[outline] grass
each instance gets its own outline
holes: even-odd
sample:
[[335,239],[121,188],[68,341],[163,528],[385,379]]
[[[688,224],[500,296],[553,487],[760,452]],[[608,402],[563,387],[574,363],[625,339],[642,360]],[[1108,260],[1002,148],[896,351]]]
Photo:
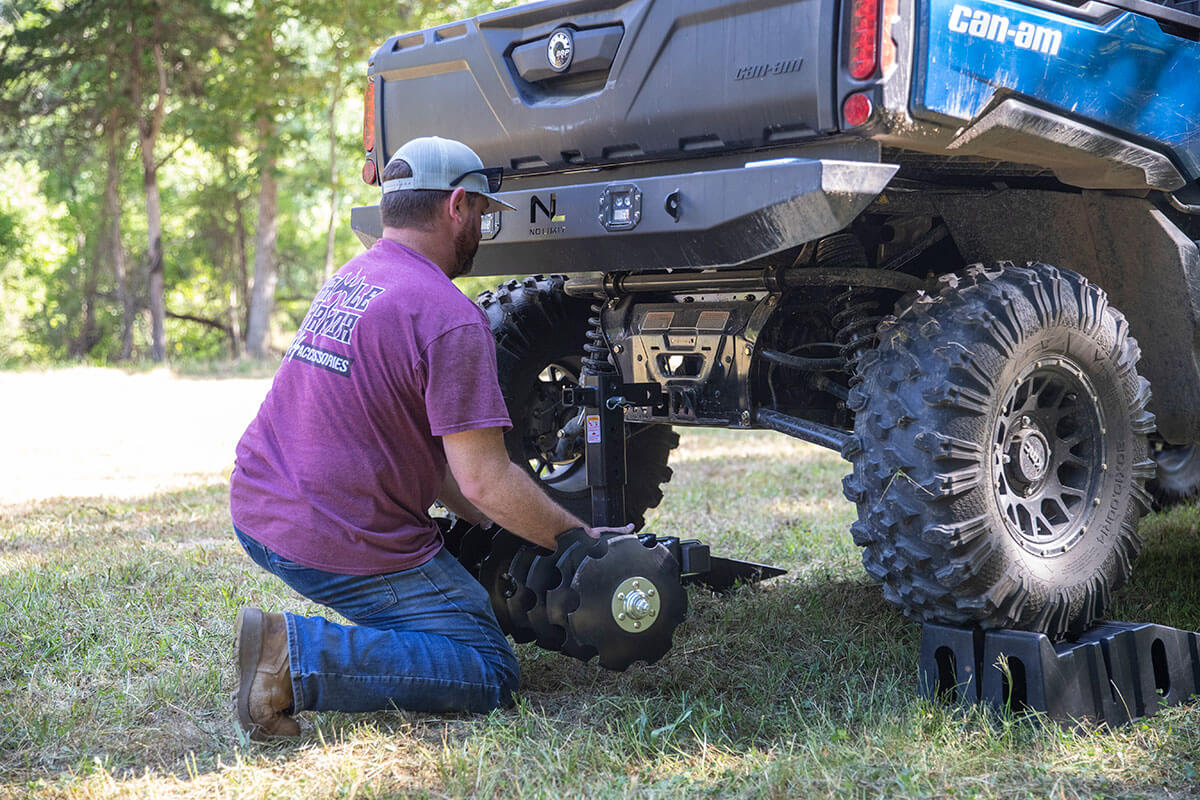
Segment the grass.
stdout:
[[[616,674],[526,645],[517,647],[526,679],[517,709],[480,716],[302,714],[306,734],[299,742],[267,747],[251,745],[238,734],[231,715],[233,621],[238,607],[247,603],[306,613],[317,611],[253,565],[233,543],[222,475],[203,488],[139,499],[51,500],[0,515],[0,797],[590,797],[1185,797],[1200,794],[1200,708],[1181,706],[1119,730],[1072,731],[1000,714],[939,708],[916,698],[917,628],[887,605],[862,571],[847,530],[854,511],[839,495],[844,465],[836,455],[766,433],[687,432],[674,460],[676,476],[649,526],[659,534],[705,538],[720,553],[786,566],[790,575],[720,600],[693,590],[690,616],[663,661]],[[1200,629],[1200,512],[1192,506],[1144,521],[1145,555],[1114,616]]]

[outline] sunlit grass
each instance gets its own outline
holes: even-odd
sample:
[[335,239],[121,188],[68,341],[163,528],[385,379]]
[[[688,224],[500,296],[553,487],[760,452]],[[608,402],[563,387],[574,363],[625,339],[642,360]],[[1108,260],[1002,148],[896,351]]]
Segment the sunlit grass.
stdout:
[[[659,663],[616,674],[523,644],[518,650],[526,680],[517,709],[483,716],[305,714],[302,740],[272,747],[252,746],[237,734],[231,713],[233,619],[243,603],[313,614],[315,609],[256,568],[238,549],[229,530],[226,487],[219,475],[197,489],[137,499],[50,500],[0,517],[0,797],[595,797],[1028,797],[1189,796],[1200,792],[1200,709],[1182,706],[1116,731],[1071,731],[977,710],[967,713],[931,706],[915,696],[918,629],[887,605],[863,573],[847,530],[854,510],[839,497],[844,465],[836,455],[773,435],[686,431],[664,505],[649,516],[656,533],[705,539],[715,552],[783,565],[788,576],[720,599],[692,590],[690,619],[676,633],[674,649]],[[1145,520],[1146,550],[1134,582],[1124,594],[1116,616],[1200,629],[1200,512],[1190,507]]]

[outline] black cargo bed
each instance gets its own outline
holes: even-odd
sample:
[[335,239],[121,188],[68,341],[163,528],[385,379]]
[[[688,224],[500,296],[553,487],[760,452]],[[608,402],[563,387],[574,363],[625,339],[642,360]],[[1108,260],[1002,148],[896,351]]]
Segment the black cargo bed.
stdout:
[[[375,154],[381,164],[406,140],[423,135],[450,135],[468,143],[488,165],[503,166],[518,175],[669,157],[694,156],[795,143],[833,130],[837,123],[834,103],[836,3],[832,0],[749,3],[724,0],[577,0],[570,2],[528,5],[486,14],[470,20],[389,39],[373,56],[370,72],[376,82],[378,129],[384,137]],[[573,41],[573,60],[563,72],[555,72],[547,55],[551,35],[565,28]]]

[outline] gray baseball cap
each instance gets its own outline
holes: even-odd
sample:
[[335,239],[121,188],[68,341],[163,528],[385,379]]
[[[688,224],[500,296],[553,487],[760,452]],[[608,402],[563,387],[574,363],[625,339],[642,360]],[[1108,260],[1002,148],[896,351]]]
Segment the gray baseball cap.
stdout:
[[413,177],[385,180],[382,184],[382,192],[386,194],[397,191],[427,189],[450,191],[458,187],[483,196],[489,201],[484,213],[517,209],[492,195],[498,190],[503,170],[499,167],[485,168],[480,158],[471,148],[459,141],[432,136],[413,139],[402,146],[393,154],[389,162],[400,159],[408,163]]

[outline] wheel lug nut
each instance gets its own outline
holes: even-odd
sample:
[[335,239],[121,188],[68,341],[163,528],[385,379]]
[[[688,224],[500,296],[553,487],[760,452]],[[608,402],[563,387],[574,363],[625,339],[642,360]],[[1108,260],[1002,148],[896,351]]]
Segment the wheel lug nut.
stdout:
[[619,613],[618,616],[618,620],[625,620],[626,618],[626,614],[624,613]]

